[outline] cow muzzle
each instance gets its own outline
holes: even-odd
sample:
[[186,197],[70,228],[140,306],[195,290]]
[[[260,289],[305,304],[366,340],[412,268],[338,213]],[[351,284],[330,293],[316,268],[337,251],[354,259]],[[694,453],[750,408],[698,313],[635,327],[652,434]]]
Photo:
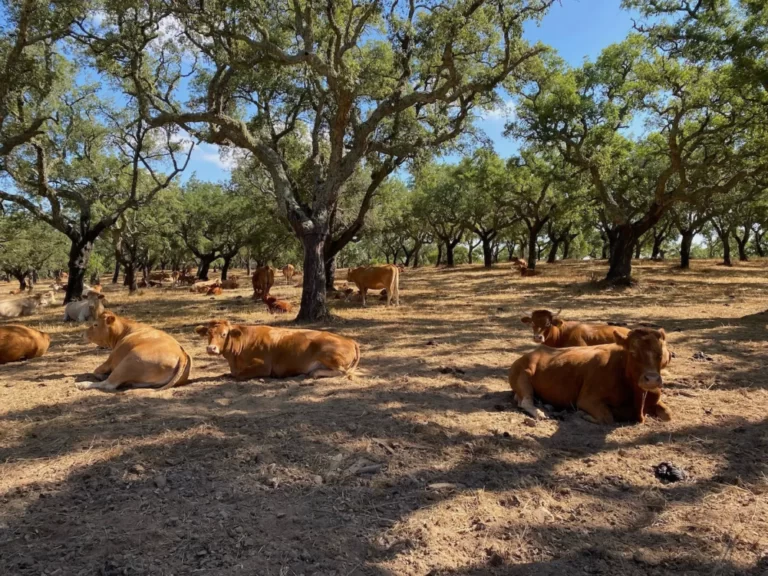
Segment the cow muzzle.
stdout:
[[661,375],[657,372],[647,371],[640,378],[638,384],[641,389],[649,391],[652,390],[656,390],[662,387],[662,379]]
[[545,340],[544,336],[541,334],[535,334],[533,337],[534,342],[538,343],[540,344],[544,342]]
[[207,353],[210,355],[219,355],[220,353],[219,347],[215,345],[208,345],[206,348]]

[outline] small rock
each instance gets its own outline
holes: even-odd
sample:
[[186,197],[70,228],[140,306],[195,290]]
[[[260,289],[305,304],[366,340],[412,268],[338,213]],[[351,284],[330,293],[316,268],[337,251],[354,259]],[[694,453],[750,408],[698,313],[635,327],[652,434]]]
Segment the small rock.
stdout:
[[432,340],[431,340],[426,343],[427,346],[434,346],[435,344],[436,343]]
[[525,418],[523,422],[523,424],[529,427],[536,427],[537,423],[534,419],[530,418]]
[[660,560],[652,554],[646,551],[636,551],[633,555],[633,560],[638,563],[643,564],[650,566],[657,566],[660,564]]
[[714,361],[713,357],[708,355],[701,351],[698,351],[693,354],[692,358],[693,360],[706,361]]
[[215,400],[215,403],[221,406],[229,406],[231,403],[231,399],[227,398],[219,398]]
[[323,477],[320,475],[314,475],[312,478],[313,483],[317,485],[322,485],[323,483]]
[[270,487],[275,489],[279,486],[280,482],[280,481],[277,477],[273,477],[268,479],[266,483]]
[[205,556],[209,553],[206,550],[202,549],[196,553],[196,556],[201,557]]
[[276,513],[276,517],[279,519],[284,518],[286,515],[286,513],[281,511]]
[[154,479],[154,483],[157,488],[161,489],[165,488],[167,484],[167,480],[164,474],[158,474]]
[[144,466],[140,464],[133,464],[129,469],[130,472],[136,474],[141,474],[145,472],[146,470]]
[[681,468],[667,462],[663,462],[654,467],[654,471],[656,478],[663,482],[676,482],[684,480],[687,478],[686,472]]
[[539,507],[532,514],[534,521],[540,524],[544,524],[555,520],[554,515],[550,511],[543,507]]
[[491,566],[498,567],[504,565],[504,558],[497,552],[491,549],[487,550],[488,558],[488,564]]

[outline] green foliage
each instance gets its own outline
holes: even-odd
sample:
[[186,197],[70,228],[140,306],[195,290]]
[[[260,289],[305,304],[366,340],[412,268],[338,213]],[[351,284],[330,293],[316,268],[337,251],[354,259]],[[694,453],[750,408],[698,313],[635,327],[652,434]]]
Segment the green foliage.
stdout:
[[23,212],[18,210],[0,216],[0,270],[19,279],[31,270],[41,271],[54,269],[65,268],[67,260],[66,239],[63,235],[31,217]]

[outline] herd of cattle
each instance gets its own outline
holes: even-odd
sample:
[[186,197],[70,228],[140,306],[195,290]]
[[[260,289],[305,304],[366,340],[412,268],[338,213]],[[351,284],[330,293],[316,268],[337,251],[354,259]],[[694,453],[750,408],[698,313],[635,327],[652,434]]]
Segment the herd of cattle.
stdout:
[[[608,424],[618,421],[644,422],[647,415],[669,421],[671,412],[661,399],[662,382],[661,371],[672,359],[664,330],[644,327],[633,329],[605,324],[589,324],[562,320],[557,313],[539,309],[520,320],[531,327],[537,348],[515,360],[509,372],[509,382],[518,406],[536,419],[546,416],[534,403],[534,398],[556,409],[578,408],[593,422]],[[214,320],[195,329],[196,334],[207,340],[207,353],[227,359],[232,377],[241,380],[265,377],[330,377],[351,375],[360,361],[360,348],[357,341],[324,331],[230,324],[227,320]],[[77,388],[109,390],[125,387],[164,389],[188,383],[193,361],[173,336],[145,324],[121,317],[105,309],[106,301],[99,285],[89,287],[84,300],[67,304],[64,320],[93,321],[85,335],[89,342],[111,350],[108,359],[93,371],[93,381],[76,383]],[[45,355],[51,342],[49,334],[21,325],[0,325],[0,365]],[[350,269],[347,280],[357,286],[364,307],[368,290],[381,290],[388,304],[399,304],[399,266],[385,265]],[[272,312],[289,312],[291,304],[268,295],[274,283],[275,269],[260,266],[252,276],[254,299],[261,299]],[[53,291],[19,300],[0,302],[0,317],[25,316],[53,302]],[[239,286],[237,278],[193,285],[192,290],[210,295]],[[153,282],[186,283],[187,274],[170,275],[159,273],[149,279]],[[290,264],[281,270],[289,284],[296,271]]]

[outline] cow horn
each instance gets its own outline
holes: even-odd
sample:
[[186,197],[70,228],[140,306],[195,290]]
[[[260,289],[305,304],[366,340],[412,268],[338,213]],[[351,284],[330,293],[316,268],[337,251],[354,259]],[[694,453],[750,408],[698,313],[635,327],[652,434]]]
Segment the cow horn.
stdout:
[[560,314],[562,312],[562,308],[560,308],[556,313],[552,315],[552,318],[557,318]]

